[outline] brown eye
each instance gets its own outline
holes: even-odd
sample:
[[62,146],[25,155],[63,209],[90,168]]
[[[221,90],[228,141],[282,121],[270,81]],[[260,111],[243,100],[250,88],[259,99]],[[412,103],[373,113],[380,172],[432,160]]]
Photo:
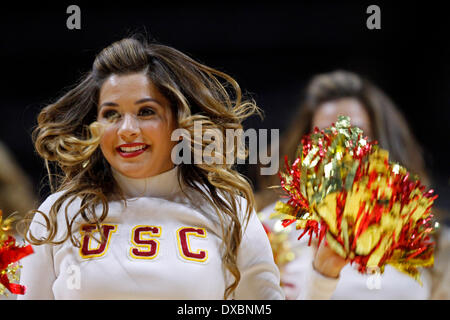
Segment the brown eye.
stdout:
[[120,116],[119,112],[115,111],[117,110],[113,110],[109,109],[111,110],[106,110],[102,113],[102,117],[108,120],[114,120],[119,118]]
[[138,115],[139,116],[145,117],[150,116],[155,114],[155,112],[152,108],[148,107],[144,107],[139,110]]

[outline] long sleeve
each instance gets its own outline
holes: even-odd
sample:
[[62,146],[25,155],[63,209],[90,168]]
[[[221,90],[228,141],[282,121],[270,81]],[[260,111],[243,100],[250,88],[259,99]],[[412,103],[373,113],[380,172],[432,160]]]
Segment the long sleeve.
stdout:
[[299,300],[326,300],[330,299],[336,289],[339,279],[337,279],[326,277],[314,270],[312,264],[312,260],[305,260],[309,262],[303,270],[303,274],[299,276],[300,280],[299,284],[300,292],[297,298]]
[[273,256],[269,241],[264,229],[261,223],[253,211],[248,225],[244,232],[238,255],[237,263],[241,274],[241,279],[235,293],[235,299],[262,300],[269,300],[284,299],[284,294],[280,286],[280,276],[278,268],[273,260]]
[[[21,262],[22,269],[21,270],[20,283],[26,287],[26,291],[25,295],[19,295],[17,299],[22,300],[30,299],[41,300],[55,299],[54,298],[52,287],[56,278],[53,261],[53,245],[45,244],[46,245],[33,246],[34,253],[22,259]],[[46,234],[45,220],[38,212],[34,218],[31,225],[30,230],[34,236],[38,238]],[[51,195],[38,209],[47,215],[53,202],[53,198]]]
[[313,268],[314,247],[307,245],[307,240],[305,239],[297,240],[297,234],[294,229],[290,233],[290,244],[292,249],[295,254],[295,259],[284,266],[281,275],[281,281],[284,285],[284,290],[288,299],[311,300],[323,300],[330,299],[336,289],[339,279],[330,278],[322,275]]

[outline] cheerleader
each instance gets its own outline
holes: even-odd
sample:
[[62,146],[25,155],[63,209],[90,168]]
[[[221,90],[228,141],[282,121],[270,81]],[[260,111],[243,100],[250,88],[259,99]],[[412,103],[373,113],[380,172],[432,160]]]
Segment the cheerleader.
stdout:
[[[308,275],[319,260],[329,267],[323,274],[328,279],[328,285],[320,290],[320,298],[343,299],[427,299],[431,298],[450,299],[450,279],[447,265],[450,260],[449,235],[448,227],[442,224],[437,236],[437,247],[434,267],[430,270],[422,270],[422,286],[408,276],[387,265],[383,274],[362,275],[343,259],[331,252],[320,254],[324,249],[322,244],[318,249],[314,246],[308,247],[308,239],[296,240],[299,235],[293,224],[286,230],[278,222],[269,219],[277,200],[283,200],[280,193],[266,187],[280,184],[278,176],[260,176],[260,191],[255,195],[261,218],[271,231],[271,239],[286,239],[284,245],[277,244],[277,248],[282,248],[284,252],[279,260],[282,284],[287,298],[291,299],[310,294],[306,285]],[[371,140],[377,140],[382,148],[389,150],[390,159],[404,165],[412,172],[418,174],[424,184],[429,185],[430,181],[426,172],[421,149],[412,134],[404,118],[389,98],[370,82],[353,73],[344,71],[337,71],[315,76],[306,89],[305,101],[280,143],[280,163],[284,163],[284,155],[294,160],[300,138],[317,127],[321,129],[327,127],[341,115],[346,115],[350,117],[354,126],[359,126]]]
[[[173,163],[172,150],[181,141],[192,147],[196,143],[193,135],[172,140],[172,133],[177,127],[193,134],[195,121],[201,122],[203,130],[217,130],[224,134],[226,129],[241,129],[243,120],[260,111],[254,103],[243,99],[238,84],[229,76],[199,63],[173,48],[128,37],[112,44],[98,54],[91,70],[75,87],[40,112],[38,125],[33,134],[36,149],[47,165],[53,192],[25,222],[24,235],[36,252],[22,260],[21,284],[26,285],[26,293],[18,299],[283,299],[279,276],[265,232],[254,211],[254,197],[249,183],[229,163]],[[199,147],[202,152],[209,143],[204,140]]]

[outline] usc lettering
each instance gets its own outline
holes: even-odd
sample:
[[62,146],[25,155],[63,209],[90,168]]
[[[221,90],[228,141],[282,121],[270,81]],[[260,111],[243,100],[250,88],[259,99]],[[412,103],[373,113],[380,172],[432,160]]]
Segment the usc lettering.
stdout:
[[158,240],[154,239],[143,239],[143,236],[146,235],[156,237],[160,237],[161,233],[161,227],[151,226],[137,226],[133,228],[132,233],[131,241],[136,247],[130,248],[130,256],[137,259],[154,259],[158,255],[159,251],[160,244]]
[[[162,231],[162,227],[158,226],[142,225],[136,225],[131,232],[131,242],[132,246],[129,249],[129,254],[132,259],[154,259],[158,256],[161,245],[159,239],[153,239],[161,237]],[[118,225],[112,224],[102,224],[101,228],[106,239],[105,243],[99,243],[97,240],[97,245],[92,244],[92,239],[94,238],[94,234],[98,234],[96,238],[100,239],[96,225],[92,224],[82,225],[79,232],[82,234],[81,241],[81,246],[79,250],[80,256],[85,259],[89,259],[103,256],[107,253],[112,236],[118,229]],[[181,227],[176,231],[177,239],[177,245],[180,257],[185,260],[197,262],[205,262],[208,258],[208,250],[198,249],[194,251],[191,247],[189,238],[192,236],[200,238],[206,238],[207,236],[205,228],[185,227]]]

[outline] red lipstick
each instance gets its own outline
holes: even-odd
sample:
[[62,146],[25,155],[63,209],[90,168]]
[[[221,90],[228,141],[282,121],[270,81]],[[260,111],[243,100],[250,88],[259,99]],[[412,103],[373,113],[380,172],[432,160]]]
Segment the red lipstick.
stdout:
[[124,157],[125,158],[130,158],[138,156],[143,153],[148,149],[149,145],[143,144],[145,143],[132,143],[128,144],[123,144],[117,147],[116,150],[120,156]]

